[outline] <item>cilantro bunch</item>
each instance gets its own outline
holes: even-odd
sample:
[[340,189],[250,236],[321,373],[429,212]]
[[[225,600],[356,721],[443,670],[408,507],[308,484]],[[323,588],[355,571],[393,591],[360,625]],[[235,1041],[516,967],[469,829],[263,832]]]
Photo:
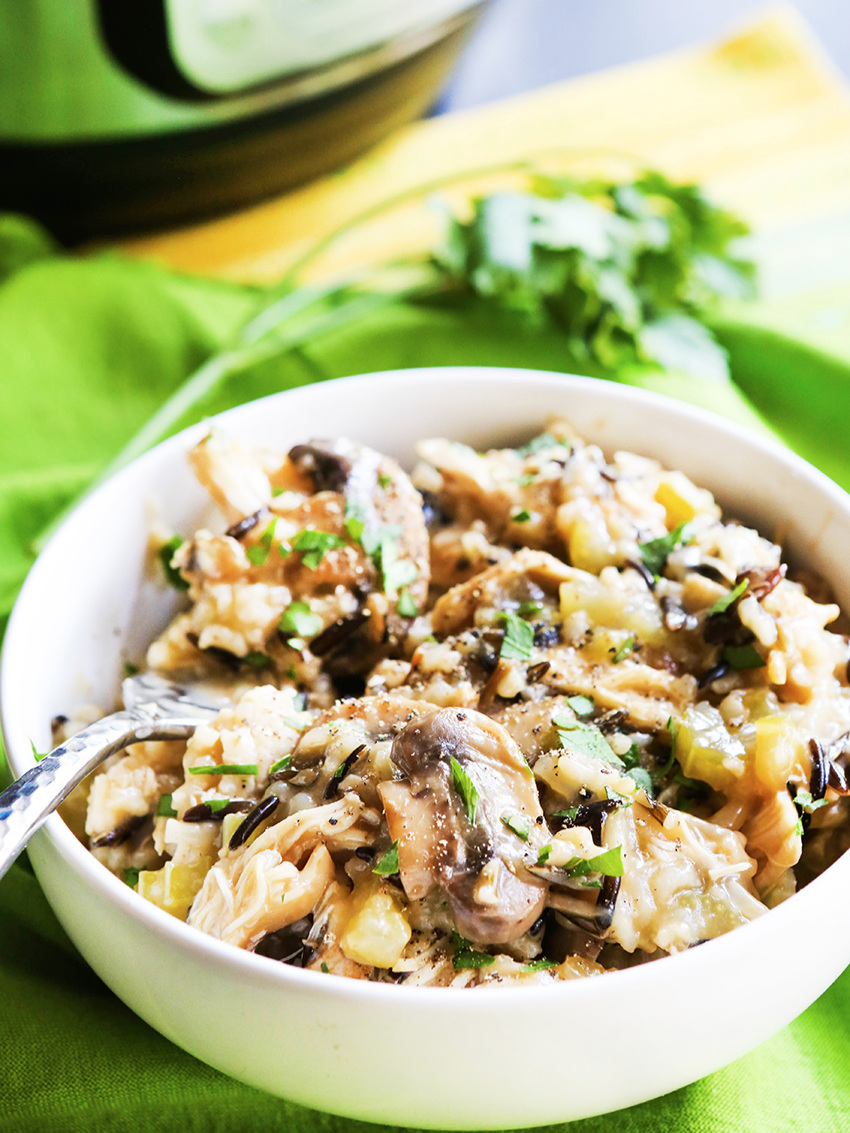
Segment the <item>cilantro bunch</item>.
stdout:
[[631,182],[579,181],[536,176],[530,192],[499,192],[475,201],[468,221],[449,216],[447,236],[433,257],[455,285],[488,304],[497,304],[542,324],[551,324],[563,330],[570,354],[609,370],[647,363],[709,379],[728,377],[725,355],[699,317],[721,298],[747,298],[753,291],[753,265],[737,256],[734,245],[748,230],[739,218],[708,201],[695,185],[675,185],[658,172],[647,172]]

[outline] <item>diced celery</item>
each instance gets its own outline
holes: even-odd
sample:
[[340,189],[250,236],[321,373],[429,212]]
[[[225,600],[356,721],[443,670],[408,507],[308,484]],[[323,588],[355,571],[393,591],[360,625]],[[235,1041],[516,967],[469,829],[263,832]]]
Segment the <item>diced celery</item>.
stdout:
[[383,968],[393,967],[412,935],[411,927],[402,909],[402,898],[379,879],[370,875],[357,883],[351,898],[349,917],[340,938],[341,949],[348,958],[356,962]]
[[730,734],[719,711],[711,705],[699,704],[687,708],[677,729],[675,754],[686,777],[704,781],[715,789],[726,792],[746,771],[746,749],[740,739]]

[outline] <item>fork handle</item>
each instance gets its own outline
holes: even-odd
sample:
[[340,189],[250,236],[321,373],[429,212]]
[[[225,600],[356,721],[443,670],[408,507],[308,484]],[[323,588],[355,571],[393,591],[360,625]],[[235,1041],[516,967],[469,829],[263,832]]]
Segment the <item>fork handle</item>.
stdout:
[[170,740],[188,738],[197,727],[197,721],[152,720],[150,716],[128,710],[109,715],[85,728],[52,751],[0,795],[0,879],[3,876],[33,834],[76,786],[96,767],[108,757],[131,744],[151,740]]

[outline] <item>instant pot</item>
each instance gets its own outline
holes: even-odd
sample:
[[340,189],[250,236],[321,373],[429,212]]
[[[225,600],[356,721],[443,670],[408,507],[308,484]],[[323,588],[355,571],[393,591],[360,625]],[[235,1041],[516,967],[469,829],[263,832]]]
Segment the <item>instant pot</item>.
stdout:
[[124,230],[166,226],[240,206],[310,179],[346,163],[396,127],[426,110],[451,66],[482,5],[482,0],[0,0],[0,207],[36,215],[62,238],[75,240]]

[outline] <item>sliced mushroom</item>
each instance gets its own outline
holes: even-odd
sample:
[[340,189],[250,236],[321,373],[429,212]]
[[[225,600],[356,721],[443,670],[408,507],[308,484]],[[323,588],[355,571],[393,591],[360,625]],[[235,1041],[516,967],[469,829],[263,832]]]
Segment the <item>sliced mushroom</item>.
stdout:
[[470,710],[440,709],[409,723],[393,742],[392,759],[403,778],[379,786],[391,837],[398,842],[400,877],[409,899],[421,899],[437,886],[445,892],[459,933],[471,941],[486,944],[511,942],[526,932],[542,912],[549,886],[526,870],[549,837],[532,775],[515,742],[503,728],[480,713]]

